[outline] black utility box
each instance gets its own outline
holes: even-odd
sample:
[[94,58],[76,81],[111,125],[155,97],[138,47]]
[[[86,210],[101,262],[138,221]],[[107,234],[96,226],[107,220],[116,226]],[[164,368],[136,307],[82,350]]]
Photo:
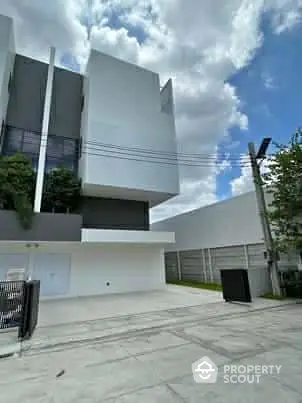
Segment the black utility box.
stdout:
[[248,303],[252,301],[249,282],[247,270],[243,269],[226,269],[221,271],[221,280],[223,291],[223,297],[226,302],[236,301],[240,302],[244,302]]

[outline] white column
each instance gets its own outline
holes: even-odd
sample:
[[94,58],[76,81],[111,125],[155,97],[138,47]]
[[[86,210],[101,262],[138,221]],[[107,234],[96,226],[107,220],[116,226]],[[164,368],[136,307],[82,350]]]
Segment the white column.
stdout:
[[243,245],[245,258],[246,269],[248,270],[249,268],[249,258],[248,251],[248,247],[247,245]]
[[48,134],[49,123],[51,103],[52,96],[53,80],[54,73],[55,53],[55,48],[51,46],[50,52],[50,56],[46,88],[45,97],[43,117],[41,138],[39,156],[36,184],[35,192],[34,211],[35,213],[39,213],[41,208],[42,195],[43,189],[44,175],[45,167],[46,153]]
[[213,271],[212,260],[211,251],[209,247],[208,250],[208,255],[209,261],[210,275],[211,283],[215,282],[214,281]]
[[180,252],[178,251],[176,252],[177,256],[177,262],[178,276],[178,280],[181,281],[182,279],[181,271],[181,267]]
[[208,282],[206,263],[205,250],[203,249],[201,249],[202,256],[202,260],[204,275],[204,282],[206,283]]

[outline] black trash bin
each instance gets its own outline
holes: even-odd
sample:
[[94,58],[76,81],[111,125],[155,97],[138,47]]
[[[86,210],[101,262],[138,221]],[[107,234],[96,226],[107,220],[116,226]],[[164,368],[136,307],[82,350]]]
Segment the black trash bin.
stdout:
[[252,302],[250,287],[248,276],[248,273],[246,269],[224,269],[220,271],[221,275],[221,280],[223,291],[223,297],[226,302],[236,301],[249,303]]

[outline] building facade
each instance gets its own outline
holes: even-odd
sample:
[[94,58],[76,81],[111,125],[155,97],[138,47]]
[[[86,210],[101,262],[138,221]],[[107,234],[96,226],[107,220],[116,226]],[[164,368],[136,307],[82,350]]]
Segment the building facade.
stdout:
[[[29,158],[36,173],[33,226],[28,230],[22,230],[13,211],[0,210],[0,280],[5,278],[9,269],[23,267],[29,277],[41,280],[41,296],[60,297],[135,291],[162,288],[165,283],[164,260],[164,246],[174,241],[174,233],[150,231],[149,208],[165,201],[179,193],[178,169],[176,165],[159,165],[146,156],[154,149],[176,154],[176,142],[172,85],[171,80],[161,89],[158,74],[99,52],[92,49],[84,75],[54,66],[55,50],[51,49],[49,63],[44,63],[15,53],[13,22],[9,17],[0,16],[0,116],[1,128],[0,147],[1,155],[11,156],[21,152]],[[81,209],[73,214],[58,214],[44,211],[41,204],[45,174],[62,165],[74,172],[81,181]]]
[[[257,207],[256,193],[252,191],[241,195],[152,224],[152,230],[157,231],[171,231],[175,233],[175,243],[166,246],[165,251],[166,277],[168,281],[182,280],[215,283],[220,283],[220,269],[248,269],[252,295],[259,296],[271,291],[270,280],[268,276],[264,241],[260,218]],[[294,253],[282,256],[279,265],[280,270],[297,269],[299,262],[299,254]],[[269,206],[271,196],[267,193],[266,198]]]

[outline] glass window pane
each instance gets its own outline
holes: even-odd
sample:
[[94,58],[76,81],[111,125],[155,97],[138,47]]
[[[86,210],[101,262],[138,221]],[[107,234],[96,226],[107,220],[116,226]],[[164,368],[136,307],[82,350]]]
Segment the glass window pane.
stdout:
[[47,147],[47,157],[60,158],[62,158],[64,154],[63,151],[63,139],[60,137],[52,136],[48,136]]
[[23,152],[26,153],[39,154],[40,142],[41,136],[37,133],[35,133],[26,131],[24,132],[23,143]]
[[59,160],[58,160],[54,158],[48,158],[47,157],[46,162],[45,168],[46,172],[49,172],[56,168],[59,164]]
[[75,158],[76,156],[77,147],[77,143],[76,140],[70,139],[64,139],[64,156],[67,157]]
[[22,147],[23,131],[19,129],[8,127],[6,133],[4,147],[4,153],[9,152],[14,152],[14,153],[22,151]]

